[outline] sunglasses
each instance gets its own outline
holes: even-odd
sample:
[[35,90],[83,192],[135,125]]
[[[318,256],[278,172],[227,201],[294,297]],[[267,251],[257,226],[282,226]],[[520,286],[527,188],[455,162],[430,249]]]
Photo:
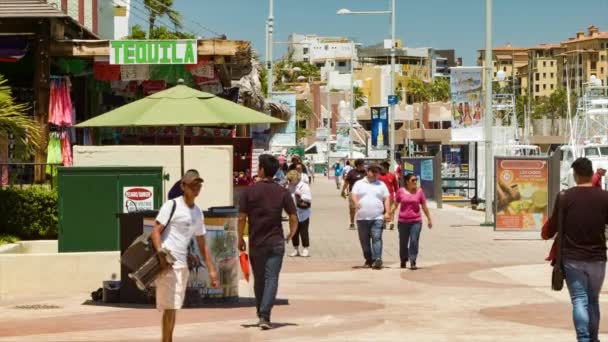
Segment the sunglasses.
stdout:
[[408,181],[412,182],[416,182],[417,180],[417,178],[410,178],[410,180]]

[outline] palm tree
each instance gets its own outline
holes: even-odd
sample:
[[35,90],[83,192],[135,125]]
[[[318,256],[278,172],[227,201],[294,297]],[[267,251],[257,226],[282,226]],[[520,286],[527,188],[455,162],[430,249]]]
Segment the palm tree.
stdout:
[[17,104],[12,96],[10,87],[6,85],[7,81],[4,76],[0,75],[0,135],[5,131],[11,132],[16,140],[25,148],[25,157],[32,155],[40,147],[41,141],[41,128],[36,121],[26,115],[28,108],[27,104]]
[[149,13],[149,27],[148,34],[150,39],[153,38],[153,33],[156,19],[160,17],[167,16],[171,22],[174,25],[176,33],[177,31],[182,28],[182,18],[179,12],[171,8],[173,5],[173,0],[144,0],[144,6],[148,9]]

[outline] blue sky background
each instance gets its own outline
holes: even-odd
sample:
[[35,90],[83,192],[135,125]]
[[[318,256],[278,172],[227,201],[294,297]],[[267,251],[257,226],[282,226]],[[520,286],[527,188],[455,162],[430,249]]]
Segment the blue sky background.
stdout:
[[[510,43],[517,46],[527,46],[542,43],[557,43],[575,35],[576,31],[585,30],[591,24],[598,26],[601,31],[608,31],[608,0],[494,0],[494,46]],[[396,0],[397,11],[397,38],[402,40],[407,47],[421,47],[426,46],[442,49],[455,48],[457,56],[462,56],[466,65],[475,65],[477,50],[484,47],[485,0]],[[275,0],[275,41],[286,41],[291,32],[334,36],[346,36],[366,45],[379,42],[389,36],[389,22],[387,15],[371,15],[339,16],[335,14],[338,9],[347,8],[354,10],[386,10],[389,5],[389,0]],[[185,18],[186,30],[205,36],[213,35],[203,30],[194,22],[226,35],[230,39],[251,41],[255,50],[263,57],[265,45],[265,21],[268,15],[268,0],[174,0],[174,6]],[[143,23],[142,0],[132,0],[133,12],[133,23]],[[286,45],[275,45],[275,59],[285,53]],[[168,23],[167,18],[160,21]]]

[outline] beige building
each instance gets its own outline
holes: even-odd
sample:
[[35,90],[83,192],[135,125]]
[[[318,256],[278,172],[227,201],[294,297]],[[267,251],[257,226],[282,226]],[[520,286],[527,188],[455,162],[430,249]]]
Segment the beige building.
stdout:
[[602,80],[605,86],[608,84],[608,32],[600,32],[598,27],[592,25],[588,27],[587,33],[581,31],[577,33],[575,37],[561,43],[561,45],[564,49],[561,60],[561,70],[562,78],[561,82],[565,88],[567,80],[570,82],[570,89],[578,91],[583,87],[583,84],[589,82],[593,75]]
[[[524,47],[514,47],[510,45],[496,47],[493,51],[492,55],[493,61],[493,77],[496,78],[498,72],[502,71],[506,74],[506,78],[505,82],[501,82],[501,86],[505,86],[508,82],[512,82],[517,76],[517,70],[522,67],[528,64],[528,48]],[[479,50],[477,64],[485,68],[485,50]],[[483,73],[484,80],[485,82],[485,73]]]
[[527,94],[536,99],[549,96],[561,85],[561,76],[560,72],[561,68],[560,62],[561,58],[560,55],[566,50],[559,44],[541,44],[537,46],[529,48],[528,53],[528,65],[521,69],[519,76],[521,87],[521,95]]

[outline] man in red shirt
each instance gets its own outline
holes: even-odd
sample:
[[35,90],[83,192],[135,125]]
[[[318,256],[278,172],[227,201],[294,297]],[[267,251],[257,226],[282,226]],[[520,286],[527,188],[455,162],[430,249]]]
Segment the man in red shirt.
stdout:
[[600,187],[601,189],[602,185],[601,184],[603,176],[605,176],[606,172],[606,169],[600,168],[598,168],[592,178],[592,185],[596,187]]
[[[394,203],[395,195],[399,188],[399,184],[397,178],[394,174],[390,172],[390,164],[387,160],[381,163],[382,168],[378,179],[384,183],[388,189],[390,195],[391,209]],[[390,225],[390,229],[392,230],[394,229],[393,216],[391,216]]]

